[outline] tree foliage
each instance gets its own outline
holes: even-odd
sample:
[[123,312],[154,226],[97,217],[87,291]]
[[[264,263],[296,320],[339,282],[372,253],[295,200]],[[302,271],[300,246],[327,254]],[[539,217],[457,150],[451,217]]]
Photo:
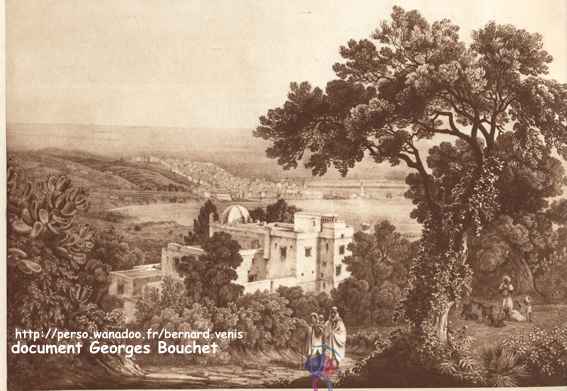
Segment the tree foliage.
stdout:
[[238,278],[236,270],[242,262],[242,258],[239,253],[240,247],[237,241],[231,239],[230,234],[223,232],[216,232],[201,244],[205,253],[198,256],[184,256],[178,266],[179,273],[184,277],[186,292],[191,302],[198,303],[209,299],[216,307],[223,307],[237,299],[243,293],[243,287],[233,282]]
[[345,321],[353,325],[391,321],[395,309],[399,306],[403,291],[407,287],[409,264],[414,255],[416,245],[403,238],[393,225],[387,221],[383,221],[375,225],[373,234],[358,232],[354,235],[354,241],[348,246],[352,254],[343,259],[351,276],[342,282],[332,293],[335,303],[343,312]]
[[[500,25],[492,22],[473,32],[470,45],[460,40],[458,27],[446,19],[430,23],[417,12],[394,7],[390,21],[383,21],[369,39],[351,40],[340,49],[343,61],[333,66],[339,79],[328,82],[325,89],[313,88],[308,82],[292,83],[286,102],[263,115],[254,134],[272,142],[266,153],[287,169],[296,167],[301,159],[317,175],[323,175],[332,165],[344,175],[366,156],[378,163],[387,162],[393,165],[404,163],[414,171],[406,179],[410,187],[407,195],[417,207],[412,213],[424,226],[421,248],[410,271],[410,290],[405,305],[407,319],[416,326],[437,325],[440,339],[446,340],[446,316],[453,303],[469,292],[472,272],[463,249],[467,237],[480,234],[481,229],[492,221],[501,206],[497,182],[502,176],[506,164],[498,150],[508,138],[518,145],[524,145],[532,153],[556,153],[567,159],[567,86],[545,77],[552,58],[543,48],[542,37],[510,25]],[[424,140],[436,141],[442,138],[453,140],[436,145],[425,158],[420,142]],[[519,156],[522,162],[530,159]]]
[[311,320],[311,314],[315,312],[323,315],[327,318],[329,309],[333,306],[332,301],[328,294],[324,292],[317,293],[313,292],[304,292],[300,286],[292,287],[281,286],[277,288],[277,293],[288,301],[288,306],[291,310],[291,316],[301,319],[307,322]]
[[253,221],[264,222],[267,220],[266,217],[266,212],[264,208],[260,207],[253,208],[255,209],[250,210],[250,217]]
[[209,236],[209,224],[211,217],[214,221],[218,221],[219,217],[216,205],[209,199],[203,205],[200,209],[197,218],[193,222],[193,231],[188,234],[184,239],[185,239],[186,244],[200,244],[207,240]]
[[289,347],[289,342],[292,338],[292,334],[295,328],[295,323],[292,317],[292,311],[288,306],[288,300],[276,293],[259,292],[243,295],[237,302],[239,317],[237,328],[246,333],[246,339],[241,341],[243,346],[248,349],[283,348]]
[[300,209],[293,205],[289,205],[284,199],[278,199],[277,201],[271,204],[267,205],[265,209],[260,207],[253,209],[250,213],[250,215],[253,220],[266,222],[270,223],[272,222],[276,222],[293,223],[293,217],[296,212],[300,211]]
[[92,251],[94,257],[98,259],[104,259],[109,266],[114,270],[126,270],[131,269],[137,265],[145,264],[145,255],[139,248],[130,246],[125,240],[123,236],[112,226],[97,233],[94,238],[94,247]]

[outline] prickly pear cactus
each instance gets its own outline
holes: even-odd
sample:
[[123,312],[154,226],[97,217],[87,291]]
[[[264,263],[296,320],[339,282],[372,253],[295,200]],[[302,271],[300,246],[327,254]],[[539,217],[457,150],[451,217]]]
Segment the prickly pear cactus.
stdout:
[[20,213],[11,217],[10,228],[19,234],[28,235],[33,238],[41,236],[59,236],[69,231],[73,224],[73,219],[77,212],[88,208],[87,194],[83,189],[74,187],[66,176],[49,176],[46,182],[38,182],[34,183],[27,181],[18,187],[16,173],[13,173],[12,183],[9,189],[10,196],[9,200],[13,206],[12,211]]
[[[38,329],[50,327],[76,327],[76,319],[105,319],[96,303],[101,297],[101,289],[108,286],[108,274],[110,270],[103,262],[88,258],[94,246],[95,229],[88,225],[79,225],[75,218],[79,212],[88,209],[88,201],[86,191],[73,185],[67,176],[50,176],[44,181],[29,181],[13,168],[9,166],[7,182],[8,198],[8,287],[10,305],[8,317],[11,324]],[[92,321],[88,327],[94,327]]]

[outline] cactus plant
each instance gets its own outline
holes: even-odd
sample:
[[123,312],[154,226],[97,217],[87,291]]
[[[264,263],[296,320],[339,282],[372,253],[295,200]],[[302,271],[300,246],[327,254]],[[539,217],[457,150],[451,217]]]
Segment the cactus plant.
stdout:
[[65,176],[49,176],[46,182],[32,183],[28,181],[22,186],[17,185],[17,174],[10,170],[9,189],[12,203],[22,207],[20,215],[12,219],[10,223],[11,228],[18,234],[29,235],[34,239],[44,234],[51,236],[59,236],[71,229],[74,217],[77,212],[88,208],[88,202],[86,192],[82,188],[73,187],[70,180]]
[[69,178],[63,175],[47,177],[45,181],[30,181],[9,165],[8,170],[8,288],[10,305],[8,317],[11,325],[39,329],[50,327],[81,327],[76,323],[77,319],[84,315],[90,318],[104,319],[104,316],[94,315],[100,311],[96,304],[108,285],[108,276],[109,268],[102,262],[89,259],[89,254],[94,246],[95,229],[87,224],[78,224],[76,220],[77,213],[88,208],[87,192],[83,189],[73,186]]

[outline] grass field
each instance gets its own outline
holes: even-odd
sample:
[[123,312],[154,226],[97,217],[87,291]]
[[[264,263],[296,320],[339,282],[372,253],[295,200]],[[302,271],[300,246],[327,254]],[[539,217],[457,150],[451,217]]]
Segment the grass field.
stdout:
[[488,348],[496,345],[501,341],[509,337],[519,335],[525,334],[534,328],[549,329],[559,326],[567,327],[567,304],[557,304],[553,305],[534,305],[533,322],[521,322],[507,321],[505,326],[500,328],[489,326],[488,324],[477,321],[460,319],[453,319],[450,324],[453,329],[458,330],[465,326],[467,329],[467,334],[474,338],[473,348],[479,355]]

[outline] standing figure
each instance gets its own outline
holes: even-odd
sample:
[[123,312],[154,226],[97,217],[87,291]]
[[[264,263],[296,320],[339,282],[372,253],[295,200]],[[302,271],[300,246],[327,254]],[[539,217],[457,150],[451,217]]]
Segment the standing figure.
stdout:
[[336,368],[338,368],[341,361],[345,358],[347,333],[346,328],[338,312],[337,307],[331,307],[330,316],[326,326],[326,333],[327,337],[325,343],[330,349],[331,356],[336,363]]
[[316,313],[311,313],[311,324],[309,329],[307,333],[306,344],[306,355],[308,360],[312,356],[319,355],[323,353],[322,344],[323,346],[323,333],[324,323],[320,321],[319,315]]
[[532,305],[530,297],[527,294],[524,299],[524,303],[526,310],[525,308],[526,319],[528,322],[532,322]]
[[511,283],[511,279],[509,276],[505,275],[502,280],[502,282],[498,289],[502,296],[502,300],[501,304],[502,308],[505,318],[509,320],[514,306],[512,296],[514,289],[513,285]]

